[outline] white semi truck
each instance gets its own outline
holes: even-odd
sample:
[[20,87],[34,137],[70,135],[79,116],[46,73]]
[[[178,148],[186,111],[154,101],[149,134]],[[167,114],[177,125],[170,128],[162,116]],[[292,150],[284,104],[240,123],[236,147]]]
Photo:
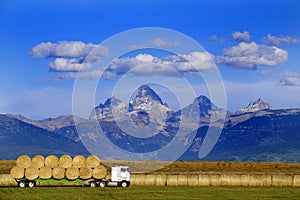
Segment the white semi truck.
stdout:
[[25,178],[20,179],[16,179],[17,182],[19,187],[23,188],[24,187],[34,187],[38,184],[35,183],[48,183],[64,185],[64,184],[79,183],[83,186],[84,186],[87,182],[90,187],[128,187],[130,184],[130,170],[128,166],[113,166],[115,167],[111,167],[111,177],[109,180],[107,177],[103,179],[98,179],[92,178],[88,180],[84,180],[79,178],[74,180],[69,180],[65,178],[63,179],[57,180],[52,178],[50,179],[42,179],[38,178],[34,180],[29,180]]
[[130,184],[130,170],[128,166],[114,166],[116,167],[111,167],[111,179],[103,179],[97,180],[99,179],[94,179],[89,181],[89,185],[92,187],[98,187],[96,186],[103,187],[109,187],[113,186],[118,187],[128,187]]

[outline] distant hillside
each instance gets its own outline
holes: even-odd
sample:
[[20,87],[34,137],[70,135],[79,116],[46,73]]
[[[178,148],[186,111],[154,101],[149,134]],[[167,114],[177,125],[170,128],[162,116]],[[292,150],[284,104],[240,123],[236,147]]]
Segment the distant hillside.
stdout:
[[[285,110],[275,110],[270,114],[262,116],[254,116],[247,120],[232,126],[228,126],[224,128],[218,142],[208,156],[203,159],[205,160],[215,160],[238,161],[263,161],[286,162],[300,162],[300,112],[288,114],[287,115]],[[186,160],[194,160],[198,159],[199,147],[205,136],[208,127],[203,127],[198,130],[197,135],[192,146],[181,159]]]
[[74,155],[79,153],[83,154],[87,154],[87,151],[81,143],[76,143],[70,140],[65,137],[49,131],[45,129],[40,128],[31,124],[26,123],[19,120],[10,116],[0,115],[0,159],[15,159],[21,154],[35,155],[38,154],[44,155],[55,154],[59,155],[62,154],[67,154]]
[[[204,141],[209,142],[209,140],[205,140],[208,128],[219,131],[224,124],[220,138],[212,150],[203,160],[246,161],[265,161],[300,162],[300,109],[275,109],[262,99],[252,102],[246,107],[233,113],[217,107],[210,99],[204,96],[197,97],[190,105],[177,111],[172,110],[149,86],[144,85],[137,89],[136,95],[131,98],[129,102],[123,102],[114,97],[107,100],[104,104],[100,104],[94,108],[89,119],[82,119],[78,117],[66,116],[60,116],[54,119],[37,120],[31,120],[19,115],[0,115],[0,159],[14,159],[21,154],[27,154],[31,155],[38,154],[84,154],[88,153],[81,142],[85,140],[95,144],[95,149],[101,152],[101,147],[98,143],[104,135],[113,144],[124,150],[141,154],[137,159],[143,158],[141,153],[154,152],[166,146],[176,138],[177,144],[192,144],[178,160],[199,160],[199,153]],[[183,130],[187,131],[187,136],[181,135]],[[224,121],[217,116],[226,116]],[[81,130],[81,136],[78,135],[77,129]],[[100,126],[102,131],[97,131]],[[110,150],[114,151],[113,145]],[[192,138],[193,133],[196,137]]]

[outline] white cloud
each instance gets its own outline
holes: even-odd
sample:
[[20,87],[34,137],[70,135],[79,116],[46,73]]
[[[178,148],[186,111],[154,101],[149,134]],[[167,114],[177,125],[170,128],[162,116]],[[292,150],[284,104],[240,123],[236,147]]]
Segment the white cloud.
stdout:
[[50,78],[44,78],[39,81],[44,82],[52,81],[54,82],[63,80],[72,79],[77,79],[75,78],[82,79],[100,79],[100,77],[101,77],[106,80],[114,79],[116,76],[116,74],[112,72],[108,71],[100,70],[89,70],[91,71],[75,72],[69,72],[65,74],[60,75]]
[[278,46],[284,44],[294,44],[298,42],[298,41],[297,37],[293,36],[294,37],[288,36],[273,36],[270,34],[269,34],[263,38],[263,41],[264,43]]
[[207,40],[210,41],[218,41],[219,39],[217,35],[212,35],[208,37]]
[[208,37],[207,40],[213,42],[220,42],[221,43],[226,42],[226,39],[218,36],[219,35],[212,35]]
[[35,58],[39,58],[60,57],[71,57],[75,58],[80,57],[86,57],[93,49],[97,48],[97,56],[102,57],[108,56],[109,52],[107,48],[103,46],[97,45],[92,43],[88,43],[86,44],[80,41],[60,41],[56,43],[46,42],[45,44],[44,42],[37,45],[33,47],[31,51],[29,53],[35,57]]
[[300,78],[294,77],[284,77],[279,81],[279,85],[284,86],[300,86]]
[[56,43],[47,42],[39,44],[33,47],[29,53],[36,58],[57,58],[53,61],[49,62],[48,66],[51,71],[77,71],[90,69],[92,63],[99,62],[105,57],[109,55],[109,51],[106,47],[98,45],[91,43],[84,43],[80,41],[60,41]]
[[85,62],[80,62],[78,59],[74,58],[70,59],[60,58],[56,58],[54,61],[49,63],[49,68],[54,71],[80,71],[87,70],[91,68],[91,63]]
[[[126,58],[121,58],[115,59],[109,67],[110,70],[115,72],[117,75],[121,75],[131,70],[131,73],[138,75],[159,75],[157,74],[165,75],[179,75],[176,73],[180,73],[184,75],[194,75],[198,73],[198,71],[205,71],[210,70],[214,68],[213,58],[214,58],[212,54],[205,52],[193,52],[189,54],[173,55],[160,58],[156,57],[149,54],[140,54],[134,57]],[[143,67],[137,67],[141,65]]]
[[258,65],[267,66],[274,66],[282,64],[288,59],[288,52],[284,50],[274,46],[260,45],[254,42],[248,43],[241,42],[236,46],[231,47],[227,49],[223,49],[223,56],[217,57],[217,64],[222,64],[230,66],[234,68],[245,69],[255,70]]
[[237,31],[237,32],[232,33],[231,38],[236,41],[239,42],[246,42],[250,41],[250,36],[249,32],[246,31],[242,32]]
[[287,77],[293,77],[300,78],[300,73],[295,72],[291,72],[287,70],[283,72],[276,73],[269,70],[262,70],[261,72],[260,70],[260,74],[263,76],[268,77],[282,77],[280,78]]
[[[184,54],[168,56],[160,58],[153,56],[149,54],[138,54],[136,57],[120,58],[115,59],[108,67],[107,70],[102,69],[96,70],[92,70],[73,72],[77,70],[72,71],[70,67],[67,69],[68,73],[57,76],[50,78],[46,78],[39,80],[43,82],[48,81],[58,81],[62,80],[79,78],[80,79],[98,79],[101,77],[108,80],[114,79],[119,75],[123,75],[126,73],[130,73],[136,76],[148,76],[159,75],[167,77],[175,77],[180,74],[190,76],[200,76],[199,71],[205,71],[212,70],[216,65],[212,62],[214,58],[212,54],[205,52],[193,52],[189,54]],[[75,64],[74,69],[76,69],[76,63],[74,60]],[[62,68],[66,68],[65,66],[61,66]]]
[[154,38],[153,43],[154,45],[158,47],[163,47],[161,48],[166,47],[174,47],[179,45],[180,43],[177,41],[169,41],[164,38]]
[[269,77],[279,77],[281,78],[278,84],[276,85],[283,86],[300,86],[300,73],[293,72],[287,71],[280,73],[275,73],[271,71],[267,70],[264,70],[260,72],[262,76]]

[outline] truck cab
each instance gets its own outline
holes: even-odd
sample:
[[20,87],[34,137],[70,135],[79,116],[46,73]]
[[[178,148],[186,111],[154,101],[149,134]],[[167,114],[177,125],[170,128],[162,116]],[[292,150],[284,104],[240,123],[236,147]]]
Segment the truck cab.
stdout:
[[116,166],[111,168],[111,181],[114,182],[120,182],[125,181],[130,182],[130,170],[128,166]]
[[128,166],[115,166],[111,167],[111,179],[99,179],[101,180],[96,179],[89,181],[89,185],[92,187],[98,187],[96,186],[103,187],[128,187],[130,184],[130,170]]

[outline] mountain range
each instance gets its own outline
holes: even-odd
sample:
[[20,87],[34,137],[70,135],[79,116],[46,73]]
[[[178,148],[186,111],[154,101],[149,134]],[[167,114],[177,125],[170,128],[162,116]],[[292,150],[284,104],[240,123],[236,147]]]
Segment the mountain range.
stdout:
[[[177,135],[182,144],[188,140],[190,145],[178,160],[199,160],[199,152],[205,140],[208,128],[221,132],[218,141],[210,153],[200,160],[248,161],[265,161],[300,162],[300,109],[278,109],[274,108],[261,98],[256,101],[250,102],[248,106],[235,112],[230,112],[218,107],[205,96],[199,96],[188,106],[179,110],[172,110],[159,96],[154,90],[147,85],[142,85],[136,92],[134,97],[128,102],[124,102],[114,97],[107,99],[103,104],[101,103],[92,110],[89,119],[84,119],[74,116],[60,116],[54,119],[50,118],[42,120],[31,120],[21,115],[0,115],[0,159],[14,159],[21,154],[27,154],[31,155],[40,154],[44,155],[53,154],[59,155],[64,154],[81,154],[85,155],[89,154],[81,141],[97,142],[102,134],[114,144],[127,151],[141,153],[155,151],[169,144]],[[180,136],[182,128],[188,135]],[[102,132],[95,132],[99,124]],[[78,130],[85,132],[79,136]],[[143,159],[138,157],[135,159]]]

